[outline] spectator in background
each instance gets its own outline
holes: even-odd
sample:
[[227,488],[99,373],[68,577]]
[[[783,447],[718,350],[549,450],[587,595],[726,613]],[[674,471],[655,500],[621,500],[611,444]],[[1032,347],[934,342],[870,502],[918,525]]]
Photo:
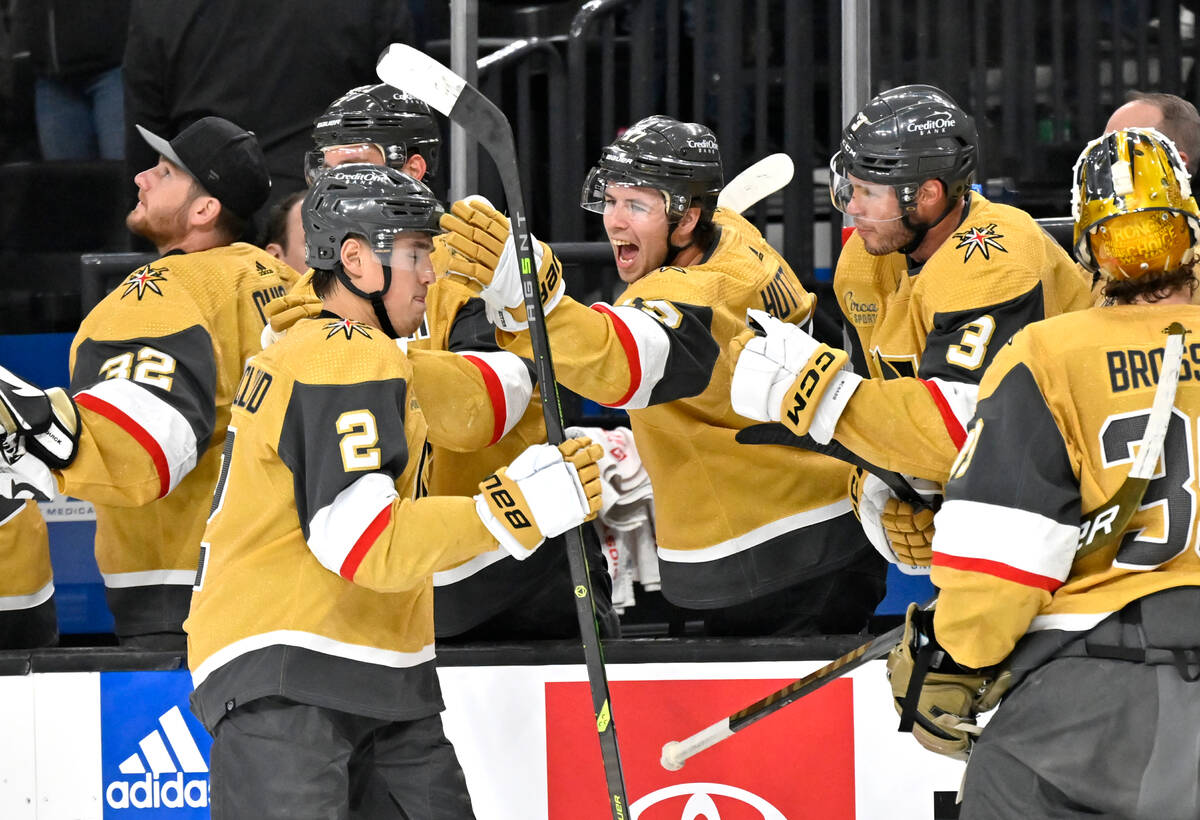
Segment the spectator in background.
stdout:
[[1192,102],[1170,93],[1132,91],[1127,96],[1127,101],[1113,112],[1104,129],[1105,133],[1132,127],[1153,128],[1174,142],[1189,173],[1194,176],[1200,166],[1200,114]]
[[301,214],[301,208],[306,191],[299,190],[276,202],[268,214],[262,246],[270,255],[284,262],[298,274],[287,281],[289,287],[307,270],[305,242]]
[[38,139],[44,160],[119,159],[124,158],[124,106],[121,64],[128,24],[130,0],[16,0],[15,17],[19,36],[28,47],[35,78],[35,99]]
[[132,127],[138,122],[154,133],[175,133],[208,114],[230,119],[256,134],[274,184],[268,206],[305,186],[302,163],[310,142],[313,120],[330,100],[352,87],[375,80],[375,60],[388,43],[412,41],[410,13],[404,0],[289,0],[285,7],[267,0],[133,0],[125,55],[127,164],[133,173],[150,166],[157,160]]

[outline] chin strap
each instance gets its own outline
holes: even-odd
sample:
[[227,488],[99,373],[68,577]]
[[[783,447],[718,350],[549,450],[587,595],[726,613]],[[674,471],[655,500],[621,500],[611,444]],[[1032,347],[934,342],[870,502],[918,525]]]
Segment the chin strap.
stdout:
[[941,215],[931,223],[920,225],[913,223],[910,219],[911,211],[906,211],[901,218],[901,223],[908,229],[914,233],[914,238],[904,246],[898,249],[903,255],[908,256],[919,247],[929,230],[942,222],[955,208],[961,201],[964,205],[964,216],[969,203],[969,191],[961,197],[950,200]]
[[399,335],[394,328],[387,313],[383,300],[384,295],[390,287],[392,276],[390,265],[381,265],[384,276],[384,284],[381,289],[373,293],[367,293],[356,287],[339,265],[334,276],[353,294],[369,301],[372,307],[381,329],[389,338],[396,339]]

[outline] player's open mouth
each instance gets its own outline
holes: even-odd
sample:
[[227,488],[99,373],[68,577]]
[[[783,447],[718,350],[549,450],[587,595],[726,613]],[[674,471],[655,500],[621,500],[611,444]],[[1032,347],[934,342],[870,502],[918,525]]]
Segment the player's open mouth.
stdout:
[[622,240],[612,240],[612,243],[617,263],[620,267],[626,267],[632,264],[638,255],[639,249],[638,245]]

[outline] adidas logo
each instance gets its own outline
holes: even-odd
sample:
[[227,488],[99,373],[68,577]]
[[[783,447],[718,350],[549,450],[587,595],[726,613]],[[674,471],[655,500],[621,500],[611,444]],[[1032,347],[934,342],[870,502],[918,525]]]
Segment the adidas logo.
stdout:
[[[208,767],[178,707],[174,706],[158,718],[158,727],[138,742],[140,753],[136,751],[118,765],[120,773],[137,779],[112,781],[105,790],[106,803],[112,808],[161,808],[206,807],[208,803]],[[206,776],[185,779],[185,775],[201,774]]]

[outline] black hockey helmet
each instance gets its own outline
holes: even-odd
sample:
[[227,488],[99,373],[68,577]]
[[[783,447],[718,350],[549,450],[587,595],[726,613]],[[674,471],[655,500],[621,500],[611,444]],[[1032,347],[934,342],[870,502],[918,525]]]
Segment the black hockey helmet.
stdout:
[[338,145],[369,143],[379,146],[387,165],[399,170],[411,154],[420,154],[427,163],[426,178],[434,177],[438,165],[441,137],[439,124],[427,103],[386,84],[355,87],[333,102],[314,122],[313,138],[315,146],[305,157],[305,175],[309,185],[324,166],[323,149]]
[[915,210],[916,191],[928,179],[942,180],[951,203],[968,192],[977,164],[977,132],[973,118],[966,114],[946,92],[931,85],[906,85],[883,92],[872,99],[854,117],[842,132],[839,149],[830,162],[830,190],[834,206],[845,213],[853,192],[850,175],[870,183],[886,184],[895,189],[903,214]]
[[700,124],[683,122],[661,115],[654,115],[638,121],[602,151],[600,160],[588,175],[581,192],[581,206],[587,210],[603,213],[605,190],[609,184],[654,188],[664,193],[669,221],[677,222],[696,201],[706,215],[715,209],[717,196],[723,186],[723,169],[717,140],[710,129]]
[[349,235],[365,236],[379,254],[390,253],[395,235],[405,231],[417,231],[433,234],[442,232],[438,222],[445,210],[432,191],[423,183],[395,169],[366,163],[350,163],[333,168],[320,175],[310,189],[302,205],[302,217],[305,234],[307,264],[317,270],[332,270],[337,267],[342,244]]
[[[441,231],[439,221],[444,212],[443,206],[427,186],[404,173],[388,167],[366,163],[349,163],[332,168],[318,176],[305,198],[301,211],[305,236],[307,264],[316,271],[332,271],[340,283],[352,293],[369,301],[384,332],[394,338],[397,334],[383,304],[383,297],[391,285],[391,253],[396,235],[408,231],[436,234]],[[365,237],[383,262],[384,283],[378,291],[367,293],[355,286],[340,264],[342,243],[350,236]]]

